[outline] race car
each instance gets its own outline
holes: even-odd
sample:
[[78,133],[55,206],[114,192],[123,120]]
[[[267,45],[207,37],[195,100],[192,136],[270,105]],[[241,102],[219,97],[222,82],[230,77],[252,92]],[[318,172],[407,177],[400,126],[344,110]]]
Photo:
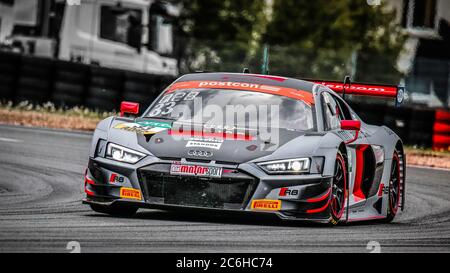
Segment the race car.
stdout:
[[344,99],[345,95],[356,95],[394,98],[398,104],[402,102],[405,91],[403,87],[352,83],[347,79],[345,83],[296,79],[274,76],[243,73],[198,73],[182,76],[173,83],[139,116],[139,103],[122,102],[120,117],[111,117],[99,122],[93,137],[88,166],[85,176],[85,190],[87,197],[82,201],[96,212],[128,217],[134,215],[138,209],[183,210],[187,213],[198,211],[209,213],[273,214],[284,220],[303,220],[333,225],[358,221],[377,220],[391,222],[399,211],[405,207],[405,191],[406,179],[405,156],[402,140],[390,129],[384,126],[375,126],[364,123]]

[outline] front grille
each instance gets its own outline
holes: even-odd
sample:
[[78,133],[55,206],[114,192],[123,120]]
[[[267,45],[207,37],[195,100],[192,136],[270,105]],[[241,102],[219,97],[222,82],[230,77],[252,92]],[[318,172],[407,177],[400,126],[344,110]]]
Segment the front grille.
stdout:
[[176,176],[170,174],[170,164],[155,164],[140,170],[140,177],[142,185],[144,189],[147,201],[151,203],[194,207],[230,209],[241,209],[245,208],[257,185],[257,179],[244,173],[235,171],[229,172],[225,172],[221,178],[205,178],[185,176]]

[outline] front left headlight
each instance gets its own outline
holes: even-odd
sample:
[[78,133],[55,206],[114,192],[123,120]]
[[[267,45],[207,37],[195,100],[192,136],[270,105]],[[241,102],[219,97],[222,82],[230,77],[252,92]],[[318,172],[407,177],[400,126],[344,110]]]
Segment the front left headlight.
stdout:
[[106,159],[107,158],[117,161],[131,164],[135,164],[136,163],[146,156],[146,155],[140,152],[129,149],[112,143],[109,143],[107,147],[106,155]]
[[263,169],[266,173],[271,174],[298,174],[309,173],[311,165],[311,161],[310,158],[297,158],[299,159],[294,159],[274,161],[268,162],[257,163],[257,165]]

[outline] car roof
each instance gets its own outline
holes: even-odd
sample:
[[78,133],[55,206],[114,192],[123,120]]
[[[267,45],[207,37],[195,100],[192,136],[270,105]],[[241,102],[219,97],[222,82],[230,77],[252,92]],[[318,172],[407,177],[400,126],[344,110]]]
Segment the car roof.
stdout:
[[254,74],[236,73],[196,73],[194,74],[188,74],[183,76],[178,79],[175,83],[181,82],[196,81],[221,81],[234,82],[251,83],[264,85],[268,85],[280,87],[289,88],[300,90],[312,93],[315,83],[310,82],[291,78],[277,76],[267,75]]

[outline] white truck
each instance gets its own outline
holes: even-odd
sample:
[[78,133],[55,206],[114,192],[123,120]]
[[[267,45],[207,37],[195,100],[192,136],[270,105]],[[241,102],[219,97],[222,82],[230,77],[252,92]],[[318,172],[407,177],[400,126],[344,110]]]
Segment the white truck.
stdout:
[[177,76],[178,72],[177,60],[174,56],[174,35],[173,22],[179,15],[179,8],[169,3],[157,0],[14,0],[11,15],[13,21],[11,34],[4,39],[3,44],[8,44],[11,50],[35,56],[56,58],[69,61],[159,75]]

